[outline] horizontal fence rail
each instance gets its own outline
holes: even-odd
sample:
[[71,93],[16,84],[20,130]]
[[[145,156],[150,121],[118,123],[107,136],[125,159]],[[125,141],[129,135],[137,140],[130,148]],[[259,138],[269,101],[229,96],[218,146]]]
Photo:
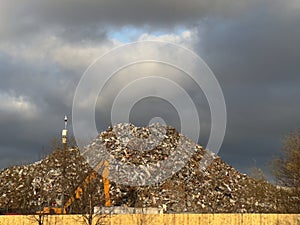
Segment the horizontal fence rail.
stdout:
[[[300,214],[124,214],[120,215],[109,215],[100,217],[101,224],[114,225],[184,225],[182,224],[191,225],[300,225]],[[83,221],[82,215],[48,215],[44,217],[44,225],[80,225],[85,224]],[[34,215],[0,215],[0,225],[33,225],[38,223]]]

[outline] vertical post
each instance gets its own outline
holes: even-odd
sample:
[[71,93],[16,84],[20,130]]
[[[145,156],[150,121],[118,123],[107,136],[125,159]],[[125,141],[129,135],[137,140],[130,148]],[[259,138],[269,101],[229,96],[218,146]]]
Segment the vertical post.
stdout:
[[[62,131],[62,143],[63,147],[64,155],[65,156],[67,148],[67,139],[68,141],[67,135],[68,131],[67,130],[67,117],[65,114],[64,121],[64,129]],[[66,164],[65,163],[66,157],[62,157],[64,158],[63,161],[62,170],[62,184],[64,184],[65,178],[65,168]],[[61,203],[61,213],[64,214],[64,193],[65,195],[63,186],[62,188]]]
[[64,119],[64,123],[65,125],[63,130],[62,131],[62,139],[63,149],[66,150],[67,148],[67,131],[68,133],[67,126],[67,116],[65,116]]

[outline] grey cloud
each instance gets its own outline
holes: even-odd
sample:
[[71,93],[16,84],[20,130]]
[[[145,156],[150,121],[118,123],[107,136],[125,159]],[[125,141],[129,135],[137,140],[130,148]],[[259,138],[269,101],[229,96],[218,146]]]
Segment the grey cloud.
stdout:
[[[52,36],[62,38],[60,45],[76,46],[91,42],[99,46],[107,43],[107,30],[117,30],[122,26],[142,27],[149,32],[165,29],[172,33],[172,28],[183,25],[188,28],[197,29],[198,41],[195,51],[207,62],[217,77],[223,89],[227,105],[228,115],[228,127],[225,141],[220,153],[225,160],[243,172],[247,172],[254,159],[261,168],[273,154],[277,153],[280,146],[280,138],[300,125],[300,110],[298,100],[300,95],[299,86],[300,32],[298,28],[300,19],[299,4],[297,0],[281,1],[277,0],[249,1],[222,0],[216,1],[181,0],[171,1],[116,1],[50,1],[44,2],[30,0],[26,2],[6,1],[1,5],[0,34],[3,46],[9,43],[15,46],[28,52],[40,48],[39,44],[43,38]],[[14,92],[17,96],[26,95],[41,111],[35,122],[20,118],[15,120],[14,115],[0,114],[1,128],[7,132],[1,132],[1,168],[10,161],[25,158],[30,155],[34,158],[43,145],[47,145],[53,136],[59,136],[64,113],[70,112],[74,90],[84,69],[84,65],[75,68],[65,67],[45,51],[40,55],[45,57],[33,63],[19,56],[14,56],[0,50],[0,90],[7,93]],[[209,120],[209,110],[198,88],[190,82],[180,84],[185,87],[197,102],[202,118],[200,122]],[[109,104],[99,110],[97,124],[100,130],[107,127]],[[147,104],[136,105],[133,113],[137,122],[149,119],[142,116],[147,110]],[[210,125],[205,125],[205,131],[201,136],[207,137]],[[177,122],[174,114],[171,120]],[[164,104],[158,104],[159,109]],[[168,114],[164,110],[161,114]]]
[[175,26],[192,24],[200,19],[210,15],[225,16],[239,15],[262,1],[249,1],[245,0],[241,1],[231,0],[189,0],[185,1],[177,0],[148,0],[144,1],[136,0],[127,0],[123,1],[115,0],[96,1],[98,0],[80,1],[71,1],[67,0],[59,1],[43,1],[29,0],[24,2],[16,1],[5,1],[2,5],[1,9],[2,21],[0,32],[1,36],[15,39],[20,35],[25,38],[32,33],[50,29],[59,30],[62,34],[71,39],[76,38],[79,34],[81,41],[86,36],[92,38],[98,35],[100,39],[103,34],[101,29],[111,26],[118,27],[126,25],[141,26],[147,26],[151,29],[153,25],[157,28],[161,27],[167,29]]
[[7,110],[6,105],[1,102],[0,109],[0,125],[1,129],[0,140],[1,167],[5,167],[14,163],[31,162],[39,159],[41,154],[45,155],[50,149],[50,140],[55,137],[60,137],[60,129],[63,127],[62,118],[65,113],[69,113],[72,102],[72,97],[78,77],[71,73],[56,65],[48,59],[43,60],[35,63],[27,62],[26,60],[6,54],[2,54],[0,58],[0,75],[1,79],[0,88],[0,96],[7,96],[6,102],[14,98],[18,99],[24,97],[29,104],[34,106],[35,112],[30,112],[24,111],[24,108],[16,108],[15,111]]
[[300,30],[296,28],[300,18],[299,14],[292,13],[285,7],[271,7],[267,8],[260,8],[245,15],[237,20],[228,20],[208,19],[199,24],[198,30],[202,34],[199,49],[208,64],[216,74],[223,89],[226,100],[228,113],[228,121],[227,134],[220,154],[226,160],[243,171],[248,171],[248,166],[254,166],[253,160],[257,161],[257,166],[264,167],[273,154],[277,154],[280,147],[280,140],[283,135],[299,127],[300,121],[299,115],[300,109],[296,99],[300,98],[300,88],[299,66],[300,50],[298,43],[300,39]]

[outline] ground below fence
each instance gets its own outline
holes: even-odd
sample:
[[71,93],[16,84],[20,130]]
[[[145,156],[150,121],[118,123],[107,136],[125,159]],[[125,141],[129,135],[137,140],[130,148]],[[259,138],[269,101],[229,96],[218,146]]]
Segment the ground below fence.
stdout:
[[[137,214],[126,214],[124,215],[109,215],[101,219],[103,224],[112,225],[184,225],[182,224],[191,225],[300,225],[300,214],[157,214],[153,215]],[[81,215],[53,215],[49,216],[45,216],[44,225],[81,225],[83,224]],[[13,215],[0,216],[0,225],[27,225],[38,224],[38,223],[33,216]]]

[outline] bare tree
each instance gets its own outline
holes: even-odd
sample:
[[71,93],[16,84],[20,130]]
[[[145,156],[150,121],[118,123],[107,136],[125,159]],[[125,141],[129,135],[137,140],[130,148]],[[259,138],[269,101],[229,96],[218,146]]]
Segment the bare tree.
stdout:
[[[56,194],[56,202],[60,202],[55,205],[56,213],[72,213],[73,205],[69,204],[71,200],[74,196],[75,191],[78,186],[87,175],[89,168],[85,160],[81,155],[80,150],[77,148],[76,143],[74,136],[71,136],[68,140],[68,144],[64,146],[58,138],[52,139],[51,144],[52,148],[54,151],[53,153],[58,160],[56,165],[59,172],[57,183],[59,184],[59,190],[53,190]],[[59,206],[61,210],[58,209]]]
[[35,177],[33,183],[35,184],[34,189],[34,193],[36,197],[36,198],[33,205],[25,205],[23,209],[23,214],[31,214],[28,218],[31,222],[36,223],[39,225],[45,225],[49,214],[44,212],[44,207],[48,205],[50,205],[50,201],[48,192],[46,188],[46,180],[40,177]]
[[[60,137],[55,137],[51,139],[50,145],[50,149],[53,150],[57,150],[61,149],[59,150],[65,149],[64,145],[63,144]],[[68,138],[67,147],[70,148],[76,148],[77,146],[76,140],[74,136],[73,135],[69,137]]]
[[80,218],[77,219],[83,220],[84,224],[89,225],[100,225],[105,224],[105,219],[110,213],[110,209],[108,206],[105,210],[101,210],[95,213],[94,211],[95,207],[99,207],[100,209],[104,206],[106,201],[104,193],[102,177],[98,173],[94,171],[90,171],[88,175],[77,189],[75,195],[76,200],[74,201],[74,205],[73,212],[80,214]]
[[272,172],[277,180],[278,184],[285,186],[297,188],[299,189],[300,185],[300,129],[284,137],[283,142],[283,146],[281,150],[281,155],[275,157],[272,161]]
[[31,222],[36,223],[39,225],[45,225],[48,217],[48,215],[42,214],[36,214],[38,215],[33,215],[29,217],[28,217]]
[[255,166],[251,168],[250,171],[250,177],[251,177],[257,181],[267,181],[267,179],[263,171],[259,168]]
[[281,194],[284,193],[285,202],[288,202],[287,208],[288,207],[287,211],[298,212],[300,211],[300,129],[299,129],[289,134],[283,138],[283,146],[281,149],[281,155],[274,157],[271,163],[271,171],[275,177],[278,185],[282,186],[280,192]]
[[33,196],[35,196],[33,205],[29,205],[30,199],[24,199],[25,205],[23,206],[24,210],[24,214],[34,214],[28,218],[33,222],[36,222],[40,225],[44,225],[47,220],[49,214],[57,214],[70,213],[71,211],[70,206],[67,210],[65,207],[65,203],[74,195],[74,191],[78,185],[82,176],[87,173],[86,166],[83,168],[77,168],[81,161],[85,166],[84,162],[79,150],[75,148],[63,148],[58,139],[54,138],[51,143],[53,152],[48,158],[48,161],[52,161],[51,167],[47,167],[46,164],[43,164],[45,172],[43,176],[32,177],[31,185],[34,185],[33,190],[34,191]]

